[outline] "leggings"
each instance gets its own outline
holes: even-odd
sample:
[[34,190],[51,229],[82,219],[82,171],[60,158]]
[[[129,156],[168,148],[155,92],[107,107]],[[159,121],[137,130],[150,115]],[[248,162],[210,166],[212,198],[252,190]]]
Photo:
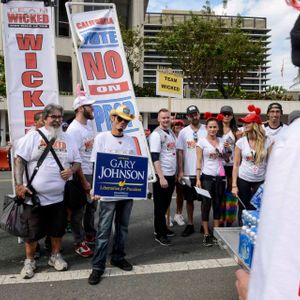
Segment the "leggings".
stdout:
[[218,220],[220,219],[221,211],[221,202],[225,189],[225,177],[217,176],[211,176],[203,174],[202,173],[201,180],[201,187],[209,192],[212,198],[202,197],[201,214],[202,212],[202,221],[208,221],[211,207],[212,204],[213,210],[213,216],[214,220]]
[[[259,187],[264,181],[254,182],[249,182],[238,177],[237,180],[238,193],[239,197],[244,204],[247,210],[255,210],[255,208],[250,202],[251,199]],[[239,201],[239,206],[238,217],[239,225],[242,226],[241,218],[242,214],[242,210],[245,209],[241,203]]]

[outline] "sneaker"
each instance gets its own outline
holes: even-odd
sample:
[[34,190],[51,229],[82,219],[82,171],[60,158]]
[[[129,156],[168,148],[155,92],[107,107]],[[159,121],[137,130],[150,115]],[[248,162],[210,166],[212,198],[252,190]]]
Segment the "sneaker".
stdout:
[[213,245],[213,241],[212,243],[211,236],[209,235],[204,235],[203,238],[203,246],[208,247],[214,246]]
[[75,252],[82,257],[86,258],[91,256],[93,255],[93,251],[89,248],[89,245],[88,247],[84,241],[75,245]]
[[91,274],[90,275],[88,279],[88,283],[91,285],[95,285],[99,283],[104,272],[105,271],[95,270],[93,269]]
[[174,232],[171,230],[167,229],[166,233],[167,237],[174,237],[175,236],[175,232]]
[[111,265],[119,268],[125,271],[130,271],[134,268],[133,267],[126,259],[119,260],[121,261],[116,261],[111,259],[111,262],[110,260]]
[[67,270],[68,266],[67,262],[63,259],[60,253],[56,253],[58,254],[51,254],[48,261],[48,265],[53,267],[58,271],[62,271]]
[[189,236],[194,233],[194,225],[188,224],[185,228],[181,235],[182,237],[186,237]]
[[174,217],[174,221],[180,226],[184,226],[185,224],[184,218],[183,218],[182,214],[175,214]]
[[171,244],[171,243],[167,236],[159,236],[161,237],[156,236],[155,241],[156,241],[162,245],[165,246],[170,246]]
[[218,245],[218,241],[216,237],[212,236],[212,242],[216,245]]
[[174,226],[173,222],[174,221],[170,218],[169,222],[168,227],[173,227]]
[[27,259],[25,259],[24,263],[24,267],[22,268],[21,273],[20,273],[23,279],[29,279],[33,277],[34,275],[34,271],[36,268],[36,264],[35,260]]

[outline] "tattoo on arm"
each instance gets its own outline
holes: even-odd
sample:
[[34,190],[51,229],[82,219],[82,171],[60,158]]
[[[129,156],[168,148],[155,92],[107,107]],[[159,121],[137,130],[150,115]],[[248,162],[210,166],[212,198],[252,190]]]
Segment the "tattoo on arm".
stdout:
[[18,157],[15,160],[15,177],[16,185],[22,185],[23,183],[23,176],[25,168],[26,161],[22,158],[20,156],[16,156]]

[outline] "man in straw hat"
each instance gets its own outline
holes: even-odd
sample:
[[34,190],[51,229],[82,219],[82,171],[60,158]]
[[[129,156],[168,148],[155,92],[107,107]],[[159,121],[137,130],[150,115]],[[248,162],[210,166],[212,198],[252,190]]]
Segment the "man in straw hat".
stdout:
[[[125,271],[131,271],[133,267],[125,258],[125,245],[127,238],[129,221],[133,204],[133,199],[111,198],[101,198],[100,205],[98,230],[96,236],[96,244],[92,261],[92,271],[88,280],[89,284],[94,285],[99,283],[104,272],[105,268],[108,246],[112,226],[113,218],[115,223],[115,231],[111,256],[111,264]],[[110,119],[112,127],[111,131],[101,132],[95,138],[91,157],[91,161],[95,163],[96,161],[97,152],[114,153],[132,155],[136,155],[136,148],[132,138],[123,133],[127,126],[135,117],[130,111],[128,107],[124,105],[120,105],[117,109],[112,109],[110,113]]]

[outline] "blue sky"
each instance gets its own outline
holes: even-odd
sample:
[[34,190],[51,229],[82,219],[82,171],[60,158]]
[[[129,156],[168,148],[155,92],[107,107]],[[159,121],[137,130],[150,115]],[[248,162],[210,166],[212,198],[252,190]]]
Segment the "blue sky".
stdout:
[[[293,80],[297,75],[297,68],[291,64],[290,51],[291,51],[289,34],[299,13],[298,11],[286,5],[285,0],[228,0],[226,11],[224,11],[221,0],[211,0],[211,4],[216,14],[221,14],[234,15],[241,14],[242,16],[263,17],[267,17],[267,27],[271,30],[270,34],[271,48],[269,52],[271,54],[270,58],[271,62],[269,63],[271,72],[269,84],[274,85],[281,85],[288,89],[289,87],[293,85]],[[160,12],[164,9],[191,10],[200,10],[206,1],[202,0],[149,0],[148,12]],[[281,75],[281,70],[283,64],[283,78]]]

